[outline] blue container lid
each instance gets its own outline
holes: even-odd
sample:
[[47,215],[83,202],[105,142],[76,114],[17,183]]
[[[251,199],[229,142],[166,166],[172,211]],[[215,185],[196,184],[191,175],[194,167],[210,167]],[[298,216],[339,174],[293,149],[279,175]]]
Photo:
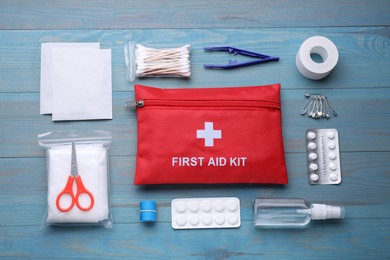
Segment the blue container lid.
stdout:
[[140,204],[140,208],[141,212],[143,210],[156,210],[156,202],[152,200],[148,200],[150,201],[141,201]]

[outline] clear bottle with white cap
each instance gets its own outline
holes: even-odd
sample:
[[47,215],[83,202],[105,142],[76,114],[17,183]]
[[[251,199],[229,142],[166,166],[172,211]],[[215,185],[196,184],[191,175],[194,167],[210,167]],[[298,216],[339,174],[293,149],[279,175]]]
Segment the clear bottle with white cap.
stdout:
[[323,204],[315,204],[302,199],[280,199],[258,198],[254,198],[254,218],[255,226],[261,227],[282,228],[294,228],[305,227],[312,220],[341,219],[345,218],[345,211],[343,206],[334,206]]

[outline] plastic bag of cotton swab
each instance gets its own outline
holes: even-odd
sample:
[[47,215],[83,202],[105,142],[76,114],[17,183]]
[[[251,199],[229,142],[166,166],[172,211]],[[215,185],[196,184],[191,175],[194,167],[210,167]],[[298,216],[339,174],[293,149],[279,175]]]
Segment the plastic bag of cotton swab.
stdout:
[[165,49],[160,49],[148,47],[132,42],[128,42],[125,46],[125,59],[127,67],[127,77],[129,81],[134,81],[135,77],[182,77],[189,78],[191,74],[190,67],[190,45],[185,45],[181,47]]

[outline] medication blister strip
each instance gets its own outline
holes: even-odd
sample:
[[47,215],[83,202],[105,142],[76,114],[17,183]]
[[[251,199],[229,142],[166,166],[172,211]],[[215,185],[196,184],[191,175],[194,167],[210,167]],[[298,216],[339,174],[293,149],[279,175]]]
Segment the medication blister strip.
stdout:
[[307,167],[308,177],[308,182],[311,184],[341,184],[341,170],[340,166],[339,143],[338,131],[335,129],[308,129],[306,132]]
[[225,197],[221,198],[180,198],[172,200],[171,205],[172,229],[195,229],[218,228],[236,228],[241,225],[240,212],[240,202],[238,198],[234,197]]

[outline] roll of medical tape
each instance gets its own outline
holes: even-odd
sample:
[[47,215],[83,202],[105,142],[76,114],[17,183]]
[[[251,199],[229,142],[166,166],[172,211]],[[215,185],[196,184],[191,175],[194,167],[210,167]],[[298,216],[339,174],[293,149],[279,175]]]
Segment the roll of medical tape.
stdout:
[[155,201],[141,201],[140,204],[140,221],[143,222],[155,222],[156,220],[157,213],[156,209],[156,205]]
[[[319,80],[325,78],[333,70],[336,65],[338,61],[339,55],[336,45],[332,41],[325,37],[321,36],[314,36],[305,40],[300,47],[298,52],[296,56],[296,65],[301,74],[307,78],[314,80]],[[319,63],[316,62],[312,59],[311,54],[318,54],[323,60],[323,62]]]

